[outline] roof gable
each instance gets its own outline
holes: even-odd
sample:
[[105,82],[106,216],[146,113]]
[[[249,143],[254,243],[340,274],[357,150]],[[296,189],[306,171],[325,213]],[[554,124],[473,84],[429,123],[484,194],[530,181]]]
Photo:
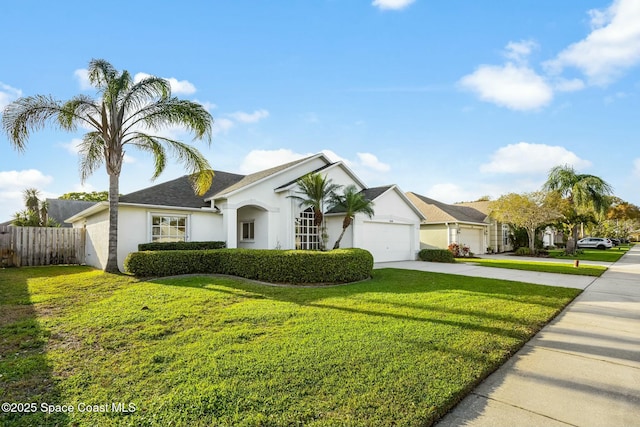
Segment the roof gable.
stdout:
[[71,227],[71,224],[65,223],[65,220],[83,211],[96,204],[98,202],[71,200],[46,198],[47,206],[47,215],[49,219],[52,219],[62,227]]
[[415,193],[409,192],[407,196],[420,210],[427,218],[429,223],[440,222],[460,222],[481,223],[485,222],[486,215],[473,207],[447,204]]
[[205,198],[207,200],[222,198],[225,198],[241,190],[257,184],[269,178],[277,175],[293,167],[317,158],[322,158],[328,165],[330,162],[323,153],[297,160],[268,169],[260,171],[247,175],[232,185],[217,192],[212,193],[212,195]]

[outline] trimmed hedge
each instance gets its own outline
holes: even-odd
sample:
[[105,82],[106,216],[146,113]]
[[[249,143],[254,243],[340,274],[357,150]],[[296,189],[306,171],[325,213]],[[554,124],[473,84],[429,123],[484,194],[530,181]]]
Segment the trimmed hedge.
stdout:
[[437,262],[454,263],[455,261],[454,255],[451,251],[442,249],[421,249],[418,254],[419,259],[423,261]]
[[138,245],[138,251],[157,251],[180,250],[206,250],[221,249],[226,247],[226,242],[222,241],[212,241],[190,242],[179,241],[177,242],[162,242],[144,243]]
[[224,249],[196,251],[188,250],[162,251],[144,251],[130,253],[125,260],[125,270],[139,277],[158,277],[185,274],[226,274],[251,279],[275,283],[301,284],[306,283],[343,283],[364,280],[371,276],[373,265],[373,257],[367,250],[351,248],[334,250],[327,252],[295,250]]

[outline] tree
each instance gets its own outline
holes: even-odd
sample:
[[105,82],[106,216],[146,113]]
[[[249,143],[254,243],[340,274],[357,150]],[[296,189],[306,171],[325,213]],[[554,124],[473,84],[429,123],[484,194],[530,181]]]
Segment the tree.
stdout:
[[540,227],[547,225],[561,217],[559,206],[559,198],[557,193],[534,192],[521,194],[512,193],[502,196],[498,199],[490,203],[489,208],[491,212],[491,216],[501,222],[508,223],[516,227],[520,227],[526,230],[528,237],[528,245],[533,254],[535,251],[535,242],[536,230]]
[[298,201],[300,207],[312,208],[314,215],[314,222],[318,235],[318,240],[321,244],[321,249],[324,249],[324,242],[322,236],[322,230],[325,208],[330,200],[335,197],[335,192],[341,188],[340,185],[332,183],[331,179],[318,173],[310,173],[297,180],[298,190],[298,195],[288,196]]
[[172,97],[169,81],[153,76],[147,77],[136,83],[127,70],[119,72],[109,63],[100,59],[90,60],[88,71],[89,82],[97,89],[98,99],[79,94],[67,101],[59,101],[50,96],[38,95],[19,98],[4,109],[2,120],[3,128],[15,149],[24,151],[31,131],[40,129],[50,122],[67,131],[75,131],[80,127],[92,129],[83,136],[79,149],[81,178],[82,182],[104,163],[109,179],[109,227],[107,272],[119,272],[117,261],[118,204],[119,180],[126,147],[133,147],[153,155],[155,170],[152,179],[157,178],[165,168],[168,149],[190,172],[194,189],[200,195],[204,194],[211,184],[214,175],[207,161],[199,151],[185,143],[166,137],[147,133],[168,126],[182,126],[194,133],[195,139],[205,138],[210,144],[212,117],[201,104]]
[[557,166],[551,169],[547,180],[543,187],[543,191],[555,191],[568,201],[570,213],[565,215],[566,220],[571,229],[571,238],[567,245],[567,252],[574,253],[578,232],[578,226],[582,221],[581,217],[592,212],[597,213],[604,213],[609,206],[607,196],[611,195],[613,191],[611,186],[606,182],[597,176],[585,174],[577,174],[571,166],[566,165],[564,166]]
[[345,216],[343,220],[342,231],[339,237],[334,244],[333,249],[339,249],[341,240],[347,228],[352,224],[353,219],[356,214],[361,213],[365,214],[370,218],[374,215],[373,204],[372,200],[367,200],[357,189],[354,185],[349,185],[344,189],[343,194],[334,194],[331,200],[334,209],[337,209],[345,212]]
[[32,188],[28,188],[23,191],[23,197],[26,209],[15,213],[12,221],[12,225],[30,227],[57,227],[60,225],[55,221],[48,218],[48,202],[40,200],[41,195],[39,190]]
[[101,201],[108,201],[109,197],[109,191],[104,191],[98,192],[94,191],[92,192],[72,192],[66,193],[59,197],[59,199],[67,200],[88,201],[100,202]]

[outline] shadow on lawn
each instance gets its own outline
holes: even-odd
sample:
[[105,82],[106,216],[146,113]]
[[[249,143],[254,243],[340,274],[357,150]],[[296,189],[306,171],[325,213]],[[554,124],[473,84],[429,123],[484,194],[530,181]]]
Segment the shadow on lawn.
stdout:
[[20,412],[23,407],[14,407],[12,412],[3,410],[0,414],[0,424],[15,426],[60,426],[69,424],[68,416],[63,413],[44,413],[40,404],[56,405],[65,404],[61,399],[60,391],[53,377],[52,368],[47,359],[46,348],[48,333],[40,324],[36,308],[32,302],[28,287],[28,279],[39,277],[49,277],[69,274],[62,268],[39,267],[37,268],[18,268],[0,269],[0,402],[23,404],[36,404]]

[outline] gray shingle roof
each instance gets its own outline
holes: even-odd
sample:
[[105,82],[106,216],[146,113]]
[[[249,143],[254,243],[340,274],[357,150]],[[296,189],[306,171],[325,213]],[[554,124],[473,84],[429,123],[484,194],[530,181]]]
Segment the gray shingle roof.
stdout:
[[120,203],[127,203],[183,207],[198,208],[211,206],[205,199],[230,187],[242,180],[246,176],[220,171],[214,171],[214,176],[212,184],[210,188],[204,196],[197,196],[194,192],[189,179],[189,175],[185,175],[179,178],[134,192],[121,196]]
[[456,221],[461,222],[466,222],[481,223],[485,221],[486,215],[473,207],[447,204],[412,192],[406,194],[413,203],[418,207],[427,218],[428,222]]
[[[374,200],[392,187],[394,185],[386,185],[388,186],[383,186],[364,189],[359,192],[361,193],[366,200],[372,201]],[[346,211],[340,208],[336,208],[334,207],[326,213],[330,214],[337,213],[342,213]]]
[[47,214],[49,219],[52,219],[58,223],[62,227],[71,227],[71,224],[64,223],[65,220],[90,207],[94,205],[97,202],[57,199],[46,198],[46,201],[48,205]]

